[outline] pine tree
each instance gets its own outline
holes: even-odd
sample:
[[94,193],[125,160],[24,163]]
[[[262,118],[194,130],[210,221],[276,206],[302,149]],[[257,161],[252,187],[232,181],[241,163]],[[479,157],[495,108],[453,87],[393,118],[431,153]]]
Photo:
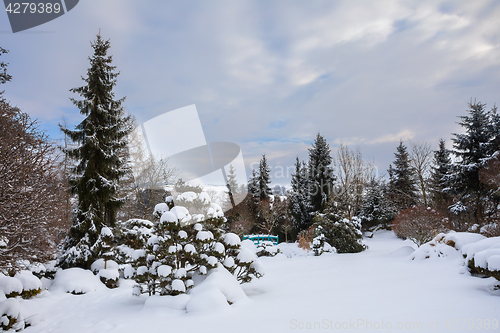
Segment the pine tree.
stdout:
[[484,210],[485,198],[488,192],[485,184],[481,182],[479,176],[480,170],[486,166],[496,156],[495,153],[498,149],[499,132],[498,123],[499,125],[496,107],[489,111],[485,110],[486,104],[479,102],[471,102],[469,105],[468,115],[458,117],[462,120],[458,124],[465,129],[465,134],[460,134],[454,133],[454,138],[452,138],[454,148],[453,152],[458,161],[454,165],[452,174],[448,177],[451,188],[451,193],[459,196],[459,201],[451,208],[456,213],[465,209],[473,216],[475,223],[482,224],[484,217]]
[[393,219],[395,214],[387,201],[382,184],[374,178],[372,178],[366,189],[366,194],[363,201],[362,209],[360,215],[362,225],[364,229],[368,229],[374,226],[382,224],[383,225],[387,223]]
[[264,153],[261,160],[259,165],[258,184],[259,197],[261,201],[266,200],[268,200],[272,194],[272,191],[269,185],[271,183],[270,176],[270,171],[271,171],[267,163],[267,160]]
[[307,195],[307,168],[305,164],[300,162],[297,156],[295,167],[295,171],[292,175],[291,180],[291,191],[289,195],[289,200],[290,210],[294,228],[299,232],[310,227],[312,223],[310,213],[311,209]]
[[432,200],[435,206],[450,199],[450,195],[447,193],[448,185],[448,181],[447,177],[451,172],[451,164],[450,151],[446,147],[445,140],[440,138],[438,150],[434,151],[434,158],[432,170],[430,179],[431,191]]
[[414,205],[417,203],[417,198],[415,182],[413,175],[413,170],[410,165],[409,156],[406,147],[401,140],[400,143],[395,154],[396,160],[393,162],[394,168],[391,164],[388,171],[390,179],[389,186],[389,198],[393,203],[397,210],[401,211]]
[[80,95],[82,100],[71,99],[74,104],[86,118],[73,130],[61,127],[62,131],[73,141],[77,143],[79,147],[64,149],[65,154],[76,161],[77,165],[71,169],[72,175],[70,179],[71,191],[78,196],[78,206],[66,245],[66,252],[60,259],[60,264],[64,267],[76,266],[89,268],[97,254],[93,252],[93,247],[99,236],[103,226],[114,227],[117,211],[125,200],[116,196],[119,179],[127,173],[127,158],[121,154],[127,144],[127,136],[130,132],[130,116],[125,116],[122,105],[124,98],[118,100],[114,99],[113,89],[116,84],[117,73],[112,65],[112,56],[106,56],[110,45],[109,41],[105,41],[98,34],[96,40],[92,44],[95,53],[89,58],[90,64],[86,78],[82,78],[86,85],[69,90]]
[[323,136],[318,133],[316,138],[309,151],[308,175],[309,181],[309,199],[311,206],[312,212],[321,212],[324,208],[331,194],[333,183],[335,181],[335,177],[333,174],[333,170],[330,166],[332,163],[331,151],[329,146]]

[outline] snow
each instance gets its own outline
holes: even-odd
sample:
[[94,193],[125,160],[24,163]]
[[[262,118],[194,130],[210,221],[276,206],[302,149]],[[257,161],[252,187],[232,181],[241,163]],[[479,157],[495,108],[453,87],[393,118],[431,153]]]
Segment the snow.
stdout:
[[113,237],[113,234],[110,228],[106,227],[103,227],[101,230],[101,236],[106,237]]
[[20,305],[18,300],[16,299],[10,298],[0,303],[0,316],[5,315],[6,315],[13,318],[18,318],[20,313]]
[[167,277],[171,274],[172,270],[172,267],[168,265],[162,265],[158,267],[157,270],[158,275],[162,277]]
[[202,313],[218,311],[225,308],[229,308],[229,303],[233,304],[238,303],[247,299],[247,297],[241,286],[225,268],[220,266],[215,269],[213,269],[203,282],[202,282],[192,290],[190,299],[186,306],[187,312],[204,312]]
[[242,248],[238,254],[237,257],[238,260],[243,263],[250,263],[256,260],[257,258],[257,256],[250,250],[246,248]]
[[195,192],[187,191],[177,196],[177,200],[180,201],[193,202],[198,197],[196,193]]
[[211,201],[210,196],[205,192],[201,192],[198,197],[199,200],[205,204],[209,204]]
[[160,223],[168,222],[169,223],[177,223],[178,220],[176,215],[172,212],[168,211],[162,214],[160,219]]
[[225,248],[223,244],[219,242],[215,243],[214,247],[214,251],[215,251],[222,254],[225,252]]
[[186,239],[188,236],[187,232],[183,230],[180,230],[178,233],[179,238],[182,239]]
[[97,276],[102,277],[106,279],[113,280],[118,280],[119,276],[119,272],[117,268],[111,268],[103,269],[105,268],[101,269],[100,269],[97,275]]
[[42,284],[40,280],[40,279],[35,276],[29,271],[19,271],[15,276],[15,278],[19,280],[22,284],[23,288],[21,289],[26,290],[37,290],[42,288]]
[[83,294],[95,291],[101,291],[106,288],[101,282],[98,277],[93,274],[90,270],[86,270],[79,268],[69,268],[69,269],[58,271],[55,276],[54,281],[50,290],[52,292],[56,291],[60,291],[68,293],[77,294]]
[[[316,257],[298,248],[296,244],[279,244],[280,251],[291,256],[265,257],[251,265],[265,265],[266,274],[263,278],[241,285],[224,280],[222,274],[209,280],[222,266],[210,271],[204,280],[198,281],[189,294],[174,296],[132,296],[133,280],[120,280],[119,288],[101,290],[78,296],[57,292],[54,287],[40,296],[30,300],[19,300],[22,311],[28,303],[43,320],[25,331],[31,333],[46,332],[59,333],[114,332],[118,333],[179,331],[184,332],[253,332],[263,330],[274,332],[306,331],[306,325],[325,321],[329,327],[323,331],[335,331],[328,325],[356,323],[355,329],[341,329],[347,332],[471,332],[466,328],[461,328],[460,319],[483,320],[498,320],[499,294],[491,288],[499,282],[491,278],[483,279],[459,273],[464,259],[460,255],[441,257],[435,260],[407,260],[402,252],[410,252],[411,242],[398,239],[391,231],[377,231],[372,238],[365,240],[368,250],[354,254],[328,254]],[[377,329],[366,327],[367,322],[380,325],[383,320],[384,325],[391,324],[393,329]],[[398,324],[410,324],[411,329],[396,329]],[[491,248],[494,244],[480,246],[477,252]],[[494,264],[499,259],[495,255],[488,258]],[[452,328],[452,320],[456,320],[457,328]],[[471,247],[472,243],[461,248]]]
[[175,206],[169,211],[180,221],[181,225],[185,225],[191,220],[191,216],[187,208],[182,206]]
[[193,254],[194,253],[196,253],[196,251],[195,247],[191,244],[186,244],[184,247],[185,252]]
[[16,293],[21,294],[23,290],[23,286],[22,282],[18,279],[12,277],[4,276],[0,274],[0,290],[4,293],[2,294],[8,295],[14,293]]
[[172,281],[172,288],[173,290],[181,292],[185,292],[186,290],[186,289],[185,285],[183,281],[179,279],[176,279]]
[[241,241],[239,236],[233,233],[226,233],[224,236],[224,243],[227,245],[233,246],[237,246],[241,244]]
[[[105,263],[105,260],[101,258],[93,262],[90,269],[94,272],[98,272],[100,270],[105,268],[105,265],[107,269],[118,269],[119,267],[118,263],[112,260],[109,260]],[[135,250],[138,251],[142,251],[140,250]],[[145,251],[143,250],[144,251],[144,255],[145,255]],[[134,250],[134,254],[135,256],[135,252]]]
[[224,217],[224,214],[222,209],[221,206],[215,203],[211,203],[207,211],[207,216],[210,218],[217,218]]
[[164,213],[169,211],[170,210],[167,204],[165,203],[160,203],[156,205],[155,204],[154,213],[156,215],[162,216]]
[[145,308],[167,308],[175,310],[186,310],[186,305],[190,298],[190,296],[186,294],[180,294],[175,296],[163,296],[153,295],[147,299],[144,305]]
[[198,231],[196,238],[198,240],[204,241],[213,239],[213,233],[209,231]]

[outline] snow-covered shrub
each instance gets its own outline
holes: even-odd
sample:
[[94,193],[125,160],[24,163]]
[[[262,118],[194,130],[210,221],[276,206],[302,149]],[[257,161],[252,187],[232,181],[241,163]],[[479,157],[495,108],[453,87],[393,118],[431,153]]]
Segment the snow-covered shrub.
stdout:
[[494,222],[492,222],[480,228],[480,233],[485,236],[488,237],[495,237],[500,236],[500,223]]
[[14,298],[21,295],[23,291],[23,286],[22,282],[18,279],[12,277],[6,276],[5,276],[0,273],[0,289],[7,298]]
[[462,253],[464,256],[467,264],[472,274],[475,274],[484,276],[493,277],[500,281],[500,237],[494,237],[492,238],[487,238],[480,241],[463,246]]
[[266,256],[271,257],[276,256],[279,252],[279,251],[278,247],[271,242],[269,241],[263,241],[258,244],[256,253],[258,257]]
[[432,240],[437,234],[446,232],[451,229],[452,226],[449,220],[436,210],[420,206],[414,206],[403,211],[396,217],[392,225],[392,229],[398,237],[405,239],[409,239],[419,246]]
[[422,245],[412,253],[410,258],[413,260],[423,260],[431,258],[458,257],[458,259],[461,255],[462,246],[479,241],[485,238],[484,236],[474,233],[460,232],[451,231],[446,234],[442,233],[438,234],[434,239]]
[[11,298],[0,302],[0,329],[7,331],[11,329],[18,331],[25,328],[25,324],[22,318],[21,314],[19,300]]
[[91,272],[91,271],[78,268],[68,268],[70,269],[61,270],[56,273],[53,284],[52,283],[51,291],[60,291],[77,295],[85,294],[89,292],[101,290],[105,289],[105,286],[101,283],[100,279]]
[[29,271],[19,271],[14,277],[22,283],[23,289],[21,294],[22,298],[27,299],[31,298],[41,293],[42,289],[42,284],[39,278],[35,276]]
[[[320,256],[322,254],[326,252],[327,253],[336,252],[336,249],[329,244],[329,243],[325,241],[326,238],[324,234],[320,234],[320,235],[314,238],[312,242],[314,255],[316,256]],[[323,228],[320,226],[317,227],[321,230]]]
[[116,258],[116,252],[113,244],[112,244],[114,237],[111,229],[107,227],[103,227],[99,237],[94,246],[95,247],[94,251],[101,259],[96,260],[91,266],[91,270],[98,275],[102,283],[103,283],[109,288],[116,288],[118,285],[119,275],[118,268],[118,264],[112,259]]
[[167,207],[166,205],[157,205],[161,210],[156,208],[154,216],[159,218],[148,231],[143,234],[147,240],[143,248],[129,251],[128,257],[132,257],[132,265],[135,271],[134,278],[137,284],[134,288],[134,294],[147,293],[151,295],[157,294],[164,295],[177,295],[188,291],[194,286],[193,275],[206,275],[208,271],[217,267],[219,262],[241,282],[248,282],[254,277],[261,277],[256,262],[256,255],[252,252],[252,258],[240,247],[241,240],[236,234],[223,234],[223,225],[226,220],[220,206],[210,203],[210,198],[202,192],[198,193],[191,191],[182,195],[183,202],[195,203],[194,213],[182,206]]
[[334,204],[329,204],[324,213],[322,214],[318,213],[313,219],[313,225],[315,229],[315,237],[321,237],[321,241],[323,241],[334,247],[338,253],[355,253],[360,252],[366,249],[366,247],[362,242],[361,222],[359,218],[353,217],[351,220],[344,218],[338,207]]

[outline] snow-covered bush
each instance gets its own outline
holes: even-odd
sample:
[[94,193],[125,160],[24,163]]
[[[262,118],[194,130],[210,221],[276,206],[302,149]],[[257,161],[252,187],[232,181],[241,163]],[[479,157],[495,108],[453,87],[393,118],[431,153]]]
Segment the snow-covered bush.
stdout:
[[0,302],[0,329],[7,331],[11,329],[18,331],[25,328],[24,320],[22,318],[21,314],[19,300],[11,298]]
[[477,242],[486,238],[484,236],[474,233],[449,231],[447,234],[442,233],[438,234],[434,239],[422,245],[412,253],[410,258],[413,260],[423,260],[431,258],[456,257],[460,258],[462,247],[468,244]]
[[31,298],[41,293],[42,289],[42,284],[39,278],[35,276],[29,271],[24,270],[17,273],[14,277],[22,283],[23,289],[21,294],[22,298],[27,299]]
[[328,206],[323,214],[318,213],[313,219],[315,233],[315,237],[322,237],[318,240],[321,242],[326,242],[335,248],[338,253],[355,253],[360,252],[366,249],[366,247],[362,242],[361,222],[359,218],[355,217],[351,219],[344,218],[338,207],[333,203]]
[[271,257],[275,256],[280,252],[277,246],[272,243],[273,242],[267,241],[263,241],[258,244],[256,253],[258,257],[266,256]]
[[464,256],[467,264],[472,274],[493,277],[500,281],[500,237],[494,237],[492,238],[487,238],[480,241],[463,246],[462,253]]
[[[336,249],[329,244],[329,243],[325,241],[326,238],[324,234],[320,234],[320,235],[314,238],[312,242],[313,247],[312,245],[313,251],[315,256],[319,256],[324,253],[329,253],[336,252]],[[318,225],[318,229],[322,230],[322,227]]]
[[0,273],[0,291],[8,298],[14,298],[21,295],[23,291],[23,285],[21,281],[20,280],[13,277],[5,276]]
[[392,225],[392,229],[398,237],[405,239],[409,239],[419,246],[432,240],[437,234],[446,232],[451,229],[452,226],[449,220],[437,211],[428,207],[418,206],[414,206],[403,211],[396,217]]
[[113,244],[112,244],[114,237],[111,229],[107,227],[103,227],[99,237],[94,246],[95,246],[94,252],[98,254],[101,259],[96,260],[91,266],[91,270],[98,275],[102,283],[103,283],[109,288],[116,288],[118,285],[119,275],[118,268],[118,264],[112,259],[116,258],[116,252]]
[[223,234],[223,225],[226,220],[220,206],[210,203],[210,199],[204,192],[198,193],[191,191],[179,196],[183,203],[195,203],[194,213],[182,206],[177,205],[173,207],[162,204],[157,205],[154,214],[158,219],[152,224],[152,228],[142,228],[140,235],[146,239],[143,247],[134,249],[119,246],[121,253],[129,252],[124,256],[131,258],[132,265],[135,271],[133,276],[136,282],[134,289],[134,294],[147,293],[151,295],[157,294],[164,295],[177,295],[188,291],[194,286],[193,275],[204,275],[221,264],[241,282],[248,282],[254,277],[258,277],[262,275],[259,271],[256,255],[252,252],[251,256],[242,249],[239,236],[229,233]]
[[101,283],[100,279],[96,276],[90,271],[79,268],[68,268],[70,269],[61,270],[57,272],[55,276],[54,281],[50,290],[53,291],[60,291],[77,295],[85,294],[89,292],[101,290],[105,289],[105,286]]

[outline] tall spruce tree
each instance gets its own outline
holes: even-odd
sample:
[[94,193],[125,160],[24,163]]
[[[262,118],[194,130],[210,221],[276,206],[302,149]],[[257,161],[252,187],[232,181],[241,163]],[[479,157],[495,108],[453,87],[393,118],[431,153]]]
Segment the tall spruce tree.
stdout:
[[78,196],[78,205],[66,244],[66,252],[60,259],[60,264],[64,267],[76,266],[88,269],[97,256],[96,243],[104,226],[110,227],[114,226],[117,211],[125,200],[117,197],[117,189],[119,180],[128,172],[127,165],[127,155],[122,154],[127,144],[127,136],[131,130],[130,116],[125,116],[122,105],[124,98],[116,100],[113,90],[116,84],[116,78],[120,74],[114,71],[116,67],[111,65],[113,57],[107,55],[110,44],[109,40],[105,42],[99,34],[91,45],[95,52],[90,58],[90,67],[87,72],[87,77],[83,79],[85,85],[69,90],[81,96],[82,100],[71,99],[74,104],[86,118],[72,130],[61,127],[62,131],[73,141],[77,144],[77,148],[65,148],[63,152],[77,163],[71,170],[72,174],[70,178],[71,191]]
[[310,227],[312,223],[312,221],[310,213],[311,209],[307,195],[307,168],[305,164],[300,162],[297,156],[295,164],[295,170],[291,177],[291,190],[289,194],[289,207],[291,214],[293,225],[296,231],[299,232]]
[[451,198],[447,191],[449,183],[448,177],[451,172],[451,162],[450,151],[446,148],[446,144],[444,139],[440,139],[439,143],[438,150],[434,151],[434,158],[433,165],[430,178],[431,192],[432,199],[434,206],[439,206],[440,203],[448,201]]
[[261,160],[260,159],[258,178],[258,185],[259,197],[261,201],[263,200],[267,200],[271,197],[272,193],[272,191],[269,185],[271,183],[270,176],[270,171],[271,171],[267,163],[267,160],[264,153]]
[[395,155],[396,158],[392,165],[390,165],[388,171],[390,179],[388,193],[390,199],[397,210],[401,211],[417,204],[417,191],[413,175],[414,173],[412,167],[410,166],[409,155],[406,147],[401,140]]
[[484,206],[488,190],[483,182],[481,182],[479,174],[481,169],[485,167],[494,157],[499,148],[499,125],[496,107],[494,107],[489,111],[486,110],[486,104],[474,101],[469,103],[468,115],[458,117],[462,120],[458,124],[465,129],[465,133],[461,134],[454,133],[454,138],[452,138],[454,148],[453,152],[458,161],[454,164],[453,171],[449,178],[450,180],[451,192],[459,197],[459,202],[451,208],[456,213],[460,211],[467,210],[473,217],[475,223],[482,224],[484,217]]
[[309,185],[309,199],[312,211],[313,212],[321,212],[327,203],[332,191],[333,183],[335,179],[331,165],[332,163],[331,150],[325,139],[319,132],[309,151],[308,171]]

